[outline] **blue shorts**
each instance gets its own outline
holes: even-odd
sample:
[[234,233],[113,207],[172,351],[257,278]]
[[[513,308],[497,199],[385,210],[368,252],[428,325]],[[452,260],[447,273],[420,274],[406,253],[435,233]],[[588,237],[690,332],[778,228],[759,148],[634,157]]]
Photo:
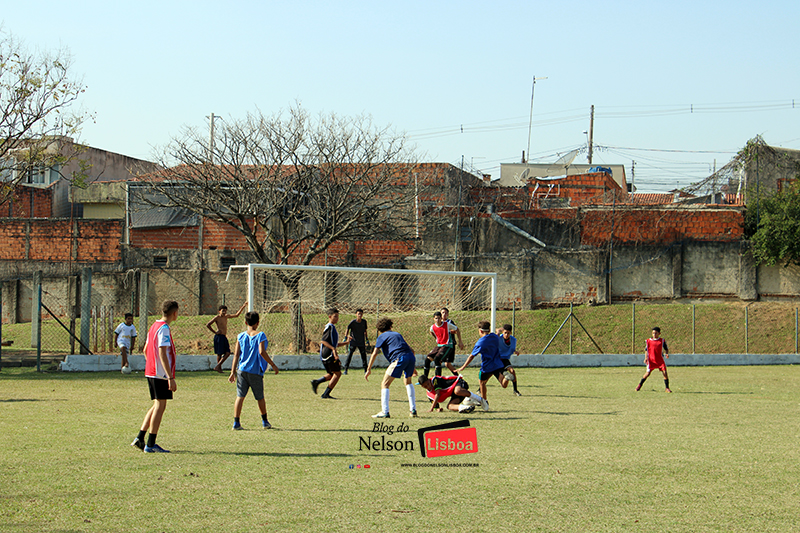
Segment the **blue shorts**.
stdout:
[[400,378],[404,373],[407,378],[411,378],[415,370],[416,359],[414,355],[408,355],[399,357],[392,362],[387,369],[385,374],[395,378]]
[[218,334],[215,334],[214,339],[214,351],[216,355],[221,355],[230,354],[230,347],[229,342],[226,336]]

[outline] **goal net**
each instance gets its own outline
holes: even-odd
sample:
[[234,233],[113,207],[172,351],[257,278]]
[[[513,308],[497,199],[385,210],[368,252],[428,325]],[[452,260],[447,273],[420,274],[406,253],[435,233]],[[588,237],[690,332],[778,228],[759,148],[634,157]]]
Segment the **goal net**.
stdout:
[[[341,316],[337,325],[342,342],[349,324],[358,309],[362,309],[368,326],[368,341],[373,344],[377,334],[375,325],[377,318],[388,317],[394,321],[394,330],[400,332],[417,353],[428,353],[434,341],[428,332],[434,312],[446,306],[450,311],[450,317],[462,331],[465,344],[473,344],[478,321],[489,320],[494,328],[496,301],[496,274],[483,272],[460,272],[283,265],[249,264],[247,268],[249,309],[261,313],[261,330],[267,334],[271,354],[318,353],[320,336],[327,321],[326,310],[337,308]],[[343,346],[340,355],[347,352]]]

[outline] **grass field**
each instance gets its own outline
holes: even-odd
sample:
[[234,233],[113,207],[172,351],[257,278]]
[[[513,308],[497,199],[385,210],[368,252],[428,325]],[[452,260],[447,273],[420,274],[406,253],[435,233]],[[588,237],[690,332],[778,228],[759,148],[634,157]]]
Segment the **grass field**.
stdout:
[[[753,531],[799,531],[798,505],[800,501],[800,375],[796,367],[671,368],[671,395],[663,393],[663,382],[655,373],[638,394],[633,391],[643,369],[519,369],[522,398],[494,384],[489,387],[490,412],[427,414],[428,403],[418,391],[419,419],[407,419],[407,402],[401,385],[393,385],[390,424],[410,426],[399,438],[415,441],[415,451],[391,452],[359,450],[360,438],[374,436],[372,414],[378,411],[378,376],[367,384],[357,370],[344,377],[330,402],[313,395],[307,382],[321,372],[286,372],[264,378],[272,431],[260,430],[257,406],[251,397],[245,400],[242,432],[230,431],[234,387],[216,372],[178,374],[176,399],[169,404],[158,440],[171,454],[143,454],[129,445],[150,402],[142,374],[38,374],[28,369],[3,369],[0,381],[0,531],[343,531]],[[420,457],[415,433],[418,428],[467,417],[477,430],[479,453],[433,459]],[[435,465],[474,462],[478,467],[403,467],[405,463]],[[477,386],[474,369],[465,377]]]

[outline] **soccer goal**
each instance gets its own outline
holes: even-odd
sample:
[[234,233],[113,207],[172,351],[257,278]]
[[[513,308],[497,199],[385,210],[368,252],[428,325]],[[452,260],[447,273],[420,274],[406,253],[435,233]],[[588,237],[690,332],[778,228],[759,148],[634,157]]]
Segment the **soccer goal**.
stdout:
[[440,271],[287,265],[251,264],[246,266],[249,310],[260,312],[261,327],[270,340],[270,352],[276,354],[315,353],[318,349],[318,342],[327,319],[326,309],[339,309],[340,320],[337,326],[343,341],[349,323],[355,316],[356,310],[361,309],[368,324],[368,338],[373,343],[376,335],[375,321],[383,316],[393,318],[395,330],[401,332],[417,353],[426,353],[432,340],[428,332],[434,312],[444,307],[450,309],[450,317],[468,336],[471,346],[478,321],[489,320],[494,328],[495,320],[497,274],[484,272]]

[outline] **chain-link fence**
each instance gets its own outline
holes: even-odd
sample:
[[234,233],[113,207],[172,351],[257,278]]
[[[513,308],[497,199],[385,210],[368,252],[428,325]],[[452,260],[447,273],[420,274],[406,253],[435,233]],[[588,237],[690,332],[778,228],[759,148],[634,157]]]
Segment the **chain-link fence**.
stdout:
[[[581,306],[531,310],[503,309],[496,312],[496,325],[511,324],[518,341],[518,350],[524,354],[643,353],[645,340],[655,326],[660,327],[672,353],[725,354],[792,354],[798,352],[798,310],[795,302],[741,302],[736,300],[692,303],[625,303],[606,306]],[[16,280],[15,297],[11,297],[4,281],[2,316],[3,355],[39,353],[62,356],[72,353],[118,354],[113,333],[126,312],[135,312],[134,324],[138,329],[158,318],[157,305],[150,305],[146,323],[139,319],[135,288],[118,287],[116,298],[103,300],[90,296],[90,306],[85,306],[76,276],[72,282],[30,278]],[[363,305],[369,341],[374,342],[376,335],[374,326],[378,318],[388,316],[394,320],[394,329],[403,334],[416,353],[427,353],[435,343],[429,332],[433,311],[393,315],[378,305],[368,302]],[[187,315],[182,308],[172,330],[179,354],[213,355],[213,335],[206,325],[215,315]],[[271,316],[262,315],[261,328],[270,340],[272,354],[296,353],[286,329],[287,312]],[[454,309],[450,316],[459,327],[465,348],[456,353],[468,353],[478,337],[477,323],[490,317],[489,311],[461,311]],[[300,353],[312,354],[317,350],[327,316],[320,312],[302,315],[308,343]],[[233,315],[245,301],[244,294],[219,295]],[[229,319],[228,336],[232,346],[238,333],[245,329],[243,317]],[[353,314],[342,313],[338,326],[342,340]],[[147,331],[139,331],[135,353],[141,353]],[[41,326],[37,329],[37,309],[41,309]],[[88,338],[82,326],[85,319],[88,323]],[[353,364],[360,367],[360,357],[356,356]],[[346,354],[347,348],[341,347],[340,356]],[[41,308],[38,293],[39,286],[41,290]]]

